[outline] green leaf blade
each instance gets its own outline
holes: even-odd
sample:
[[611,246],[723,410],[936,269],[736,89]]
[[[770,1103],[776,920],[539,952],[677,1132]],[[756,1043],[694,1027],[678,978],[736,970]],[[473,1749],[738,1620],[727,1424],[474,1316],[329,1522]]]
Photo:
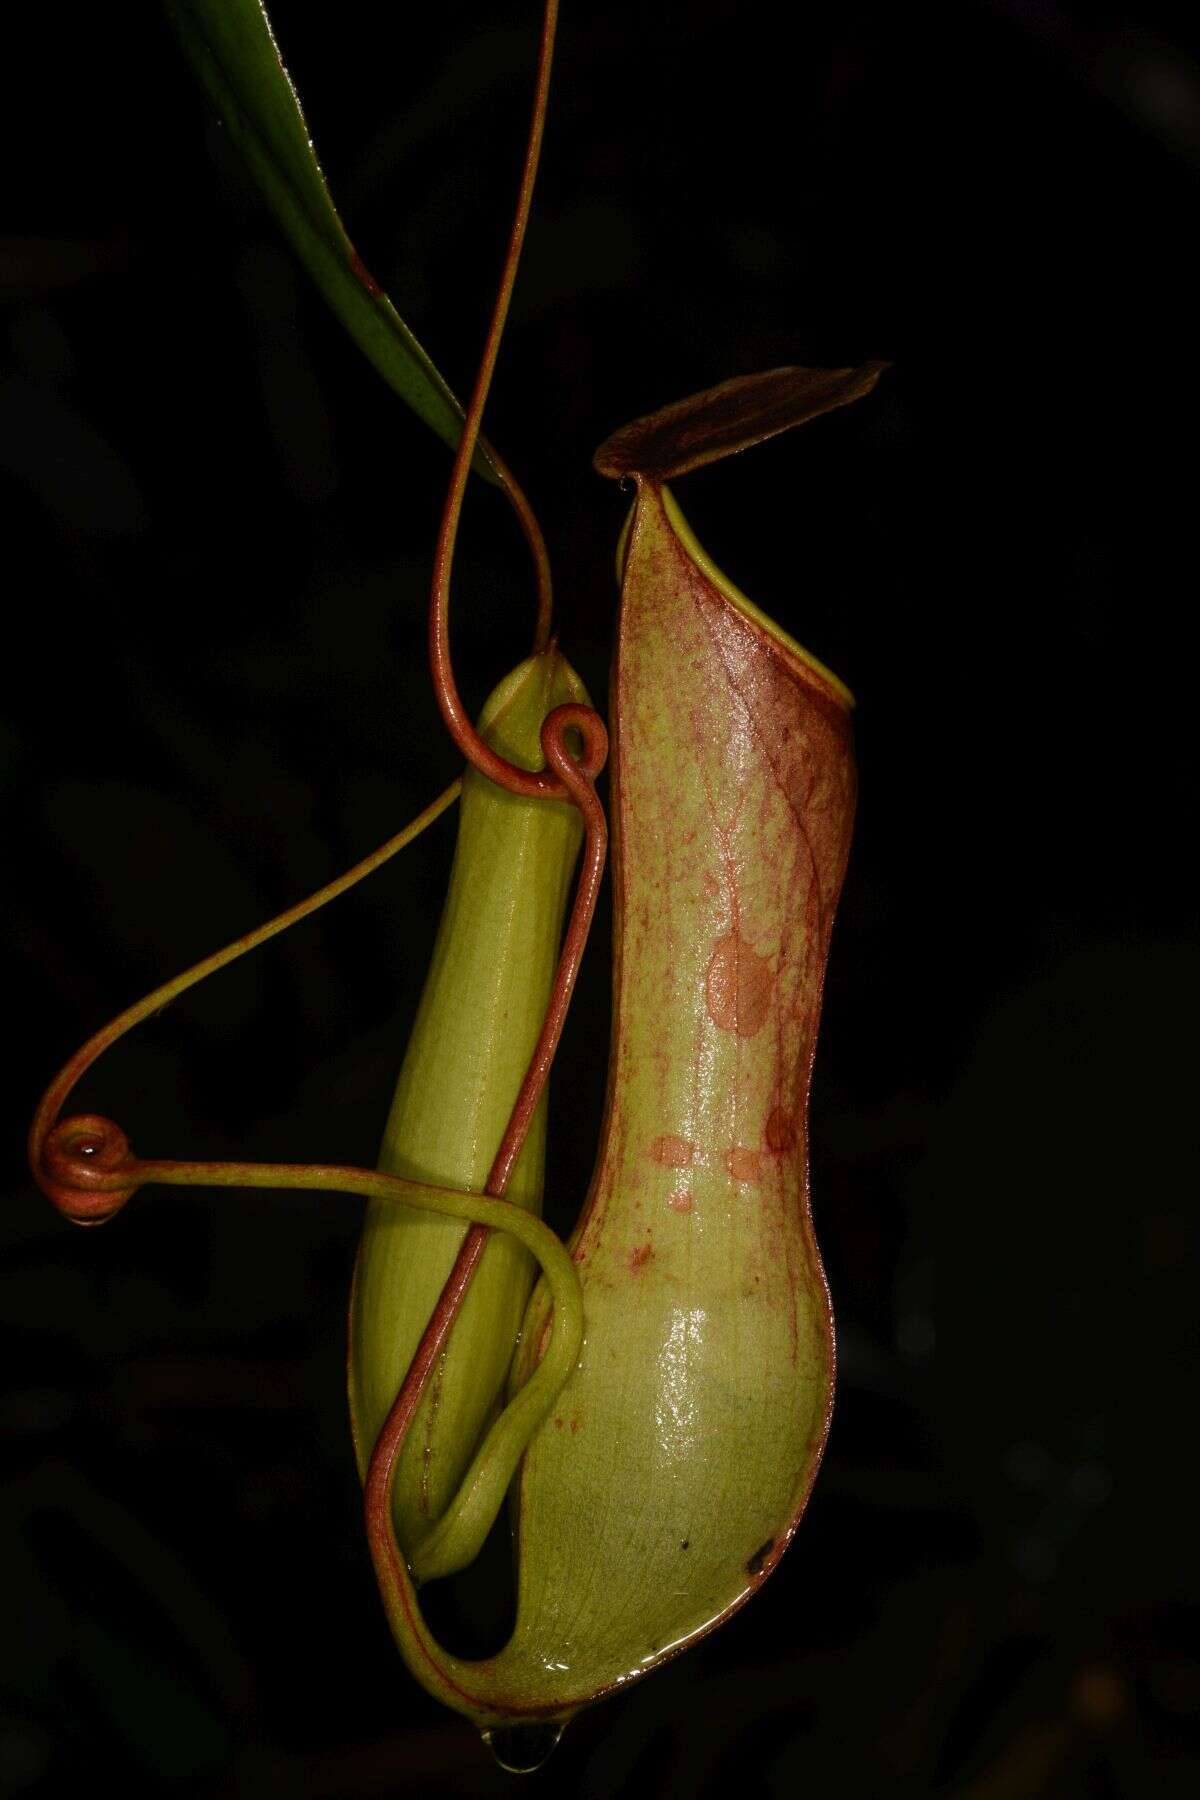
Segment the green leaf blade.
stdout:
[[[204,91],[253,176],[293,248],[335,314],[395,393],[452,449],[461,433],[462,409],[446,381],[360,259],[335,206],[310,136],[300,100],[282,59],[262,0],[166,0],[168,16]],[[481,446],[474,459],[474,468],[495,483],[500,477],[486,447]]]

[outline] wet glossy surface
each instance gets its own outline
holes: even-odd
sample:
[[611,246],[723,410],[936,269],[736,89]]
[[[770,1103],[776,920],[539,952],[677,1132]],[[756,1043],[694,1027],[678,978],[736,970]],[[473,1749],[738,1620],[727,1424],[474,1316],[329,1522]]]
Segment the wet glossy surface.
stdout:
[[[628,545],[614,697],[611,821],[614,851],[614,1027],[608,1102],[596,1174],[571,1247],[582,1284],[586,1331],[577,1366],[527,1450],[517,1490],[518,1606],[514,1635],[498,1656],[474,1664],[451,1657],[431,1641],[411,1592],[396,1584],[414,1671],[438,1697],[489,1726],[561,1721],[580,1707],[640,1677],[726,1617],[767,1576],[786,1546],[807,1498],[828,1428],[834,1358],[828,1296],[808,1212],[806,1124],[809,1085],[829,931],[848,850],[855,787],[844,689],[743,606],[681,535],[659,492],[643,490]],[[549,1319],[539,1290],[527,1314],[512,1380],[521,1384],[539,1356]]]
[[[464,781],[454,868],[428,977],[396,1089],[379,1160],[385,1172],[481,1192],[543,1020],[581,833],[573,807],[515,798],[470,770]],[[488,1244],[401,1456],[393,1491],[396,1532],[407,1549],[428,1532],[457,1490],[467,1463],[504,1383],[514,1340],[535,1274],[532,1258],[512,1238],[498,1233]],[[468,1229],[456,1221],[383,1202],[369,1206],[356,1268],[351,1313],[349,1393],[361,1473]],[[584,694],[577,676],[557,653],[527,660],[500,683],[479,721],[492,747],[531,766],[540,759],[539,727],[549,709]],[[518,1205],[541,1211],[546,1108],[539,1106],[507,1192]]]
[[630,542],[617,669],[613,815],[618,939],[612,1084],[604,1141],[587,1211],[572,1243],[584,1288],[588,1328],[580,1367],[527,1456],[521,1491],[520,1609],[509,1657],[526,1659],[532,1687],[574,1698],[638,1676],[726,1613],[760,1581],[783,1549],[807,1493],[826,1430],[833,1367],[828,1299],[808,1216],[805,1122],[823,967],[852,822],[853,778],[845,703],[818,675],[737,610],[685,553],[654,490],[645,492]]

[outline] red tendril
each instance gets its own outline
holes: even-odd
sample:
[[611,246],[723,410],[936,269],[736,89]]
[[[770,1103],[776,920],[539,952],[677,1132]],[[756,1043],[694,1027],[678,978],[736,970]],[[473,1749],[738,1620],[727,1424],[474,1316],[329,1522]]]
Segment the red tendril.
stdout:
[[[608,740],[603,721],[593,709],[579,705],[560,706],[545,719],[540,736],[547,769],[535,773],[518,768],[484,742],[464,709],[453,674],[449,637],[450,574],[468,476],[497,357],[525,234],[543,133],[557,16],[557,0],[545,1],[531,124],[517,204],[496,302],[450,479],[436,549],[429,618],[429,652],[433,683],[443,718],[460,751],[477,770],[517,796],[574,801],[585,825],[584,861],[543,1026],[484,1190],[489,1196],[502,1197],[553,1063],[592,918],[607,849],[607,821],[593,785],[607,758]],[[391,1520],[391,1490],[399,1456],[427,1381],[445,1343],[486,1246],[490,1229],[471,1225],[371,1454],[365,1486],[366,1532],[381,1585],[399,1553]],[[584,740],[581,759],[574,761],[565,737],[573,726]]]
[[[454,677],[449,642],[449,603],[450,577],[464,495],[506,319],[528,221],[543,132],[553,52],[558,0],[545,0],[531,123],[512,227],[493,312],[453,466],[436,547],[429,620],[429,653],[435,690],[444,721],[462,754],[476,769],[515,794],[531,798],[565,798],[569,791],[560,774],[524,771],[484,743],[464,709]],[[585,739],[585,757],[597,774],[605,756],[594,726],[603,726],[592,713],[582,728]]]
[[[545,718],[540,734],[546,768],[535,773],[518,768],[484,742],[463,710],[452,668],[448,634],[450,573],[463,499],[523,244],[543,132],[558,1],[546,0],[531,125],[515,215],[493,315],[454,462],[437,544],[430,607],[429,640],[432,677],[443,718],[459,750],[478,771],[517,796],[572,801],[583,815],[585,855],[543,1025],[486,1184],[487,1195],[502,1198],[554,1060],[594,912],[608,844],[605,817],[594,785],[608,754],[605,724],[593,709],[576,703],[558,707]],[[325,889],[152,993],[91,1038],[49,1086],[31,1126],[29,1149],[31,1171],[48,1198],[73,1223],[92,1226],[110,1219],[143,1184],[355,1188],[360,1177],[379,1180],[368,1171],[306,1165],[145,1161],[134,1156],[125,1135],[113,1121],[95,1114],[59,1117],[80,1077],[118,1038],[194,984],[341,893],[401,847],[457,797],[456,782],[405,831]],[[398,1553],[391,1524],[390,1493],[397,1458],[429,1373],[448,1335],[488,1239],[489,1228],[472,1225],[372,1453],[365,1492],[368,1535],[377,1568],[386,1571]],[[493,456],[533,552],[538,590],[537,651],[548,642],[550,581],[543,538],[522,491]],[[574,757],[567,739],[573,731],[582,741],[581,755]]]

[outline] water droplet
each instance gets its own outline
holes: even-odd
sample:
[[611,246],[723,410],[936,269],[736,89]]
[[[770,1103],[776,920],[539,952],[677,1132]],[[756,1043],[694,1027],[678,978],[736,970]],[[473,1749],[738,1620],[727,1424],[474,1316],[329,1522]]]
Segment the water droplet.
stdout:
[[525,1725],[503,1726],[481,1730],[481,1737],[492,1752],[499,1766],[507,1772],[521,1774],[535,1772],[545,1763],[561,1739],[565,1725],[560,1722],[537,1722]]

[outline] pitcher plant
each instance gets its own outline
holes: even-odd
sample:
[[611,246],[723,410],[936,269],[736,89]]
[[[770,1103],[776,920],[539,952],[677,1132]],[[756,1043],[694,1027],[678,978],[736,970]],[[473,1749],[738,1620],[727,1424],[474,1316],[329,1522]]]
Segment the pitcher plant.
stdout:
[[[617,556],[620,600],[612,679],[613,1023],[601,1144],[580,1219],[564,1245],[542,1221],[547,1083],[602,881],[609,828],[597,790],[610,736],[552,635],[549,564],[533,509],[480,428],[526,228],[548,94],[557,0],[546,2],[531,127],[509,247],[475,388],[465,414],[356,254],[331,200],[260,0],[170,0],[183,46],[299,254],[342,319],[395,389],[456,451],[434,559],[429,621],[431,680],[465,771],[404,830],[337,881],[152,993],[90,1039],[48,1088],[30,1131],[30,1166],[50,1200],[76,1224],[103,1223],[145,1185],[315,1189],[361,1196],[368,1202],[350,1302],[349,1407],[372,1557],[391,1628],[410,1671],[429,1693],[475,1722],[507,1767],[536,1766],[573,1713],[654,1669],[739,1609],[774,1568],[800,1520],[828,1434],[834,1375],[833,1319],[808,1203],[807,1113],[825,964],[849,847],[855,791],[847,688],[716,570],[693,535],[667,482],[870,392],[883,364],[838,370],[781,369],[732,380],[617,431],[596,454],[596,468],[633,493]],[[365,878],[457,799],[460,825],[444,913],[375,1170],[307,1164],[205,1163],[134,1155],[118,1125],[96,1114],[61,1115],[77,1082],[104,1049],[189,987]],[[448,631],[451,572],[460,514],[472,469],[505,491],[530,542],[538,604],[532,654],[501,682],[473,725],[456,690]],[[516,1558],[516,1624],[496,1655],[468,1661],[441,1646],[423,1617],[419,1587],[472,1563],[508,1500]]]

